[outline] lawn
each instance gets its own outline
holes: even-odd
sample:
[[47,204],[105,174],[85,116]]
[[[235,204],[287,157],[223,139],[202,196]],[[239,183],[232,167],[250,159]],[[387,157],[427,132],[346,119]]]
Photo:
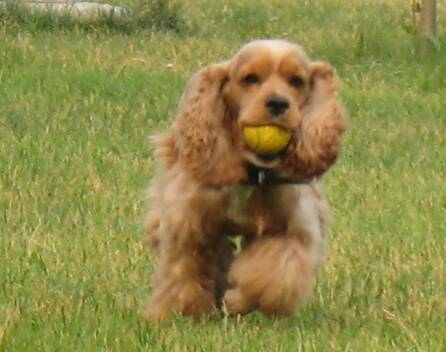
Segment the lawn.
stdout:
[[[0,16],[0,351],[446,351],[446,35],[446,7],[439,3],[438,35],[432,56],[422,58],[415,49],[411,9],[408,1],[274,0],[186,1],[177,9],[181,22],[178,28],[156,26],[145,30],[144,23],[129,27],[64,25],[48,26],[46,20],[25,23],[14,17]],[[179,317],[161,324],[144,323],[140,315],[151,288],[147,278],[153,269],[153,259],[142,244],[143,192],[153,174],[155,163],[148,135],[167,127],[175,114],[176,103],[187,78],[203,65],[227,58],[248,40],[266,37],[282,38],[302,44],[312,58],[330,61],[338,70],[343,100],[349,112],[349,127],[338,164],[325,176],[326,191],[333,208],[333,222],[327,246],[327,260],[317,280],[313,299],[290,319],[270,319],[257,314],[234,318],[217,314],[197,322]]]

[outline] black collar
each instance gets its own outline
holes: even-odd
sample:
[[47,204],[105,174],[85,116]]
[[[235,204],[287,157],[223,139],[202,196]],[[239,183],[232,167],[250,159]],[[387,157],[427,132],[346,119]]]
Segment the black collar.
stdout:
[[290,184],[306,184],[310,183],[313,179],[300,180],[296,180],[289,178],[281,177],[276,174],[273,169],[262,168],[248,163],[247,168],[248,179],[242,182],[242,183],[255,186],[283,185]]

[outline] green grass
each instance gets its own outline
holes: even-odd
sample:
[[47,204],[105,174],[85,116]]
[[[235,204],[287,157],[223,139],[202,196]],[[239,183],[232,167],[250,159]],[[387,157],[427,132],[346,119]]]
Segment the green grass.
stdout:
[[188,30],[188,24],[182,13],[182,8],[180,4],[174,0],[152,0],[148,1],[128,0],[118,3],[122,7],[123,15],[119,17],[114,14],[108,15],[102,13],[95,17],[85,18],[79,18],[70,16],[66,13],[61,14],[54,11],[39,11],[33,10],[22,5],[19,0],[5,0],[0,6],[0,22],[5,26],[7,26],[9,31],[20,32],[25,28],[29,31],[52,31],[56,30],[94,32],[117,32],[130,34],[136,31],[149,30],[171,31],[180,34]]
[[[42,21],[32,25],[0,16],[0,243],[0,351],[419,351],[444,351],[446,318],[446,180],[446,65],[445,8],[439,7],[439,33],[434,54],[426,59],[416,54],[409,4],[404,0],[388,1],[235,1],[188,0],[183,3],[180,14],[189,28],[180,33],[165,28],[158,31],[137,27],[123,31],[102,26],[45,28]],[[238,318],[225,318],[218,314],[197,323],[180,317],[163,324],[144,324],[139,315],[150,291],[148,279],[154,263],[142,244],[143,191],[155,169],[148,135],[169,125],[184,83],[193,72],[205,64],[226,58],[246,41],[260,37],[278,37],[301,43],[312,57],[327,60],[335,64],[341,79],[342,96],[351,116],[340,161],[326,177],[327,194],[333,206],[334,220],[327,248],[327,261],[318,278],[313,299],[291,319],[269,319],[256,314]]]

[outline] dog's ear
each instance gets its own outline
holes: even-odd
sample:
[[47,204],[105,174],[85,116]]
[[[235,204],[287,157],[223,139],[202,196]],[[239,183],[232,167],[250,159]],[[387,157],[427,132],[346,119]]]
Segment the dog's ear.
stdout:
[[179,108],[179,112],[173,125],[172,130],[175,141],[178,157],[178,161],[191,175],[202,183],[212,186],[220,186],[237,182],[244,177],[245,173],[242,160],[242,154],[240,150],[235,122],[231,120],[222,92],[225,85],[229,79],[229,61],[218,64],[214,64],[200,70],[189,81],[182,96]]
[[284,159],[284,168],[286,173],[293,177],[300,179],[306,179],[323,174],[335,161],[338,155],[341,138],[346,128],[346,113],[341,103],[338,98],[336,83],[336,76],[333,68],[329,64],[321,62],[310,63],[310,79],[311,89],[309,97],[306,104],[302,107],[302,115],[303,117],[301,126],[291,141]]

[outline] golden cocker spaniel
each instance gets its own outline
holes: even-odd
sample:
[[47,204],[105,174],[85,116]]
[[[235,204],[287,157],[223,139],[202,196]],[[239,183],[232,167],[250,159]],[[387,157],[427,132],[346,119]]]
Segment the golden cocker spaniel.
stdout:
[[[280,40],[259,40],[247,44],[230,60],[203,68],[190,79],[182,96],[177,116],[171,128],[164,134],[154,137],[160,167],[148,190],[150,208],[146,220],[146,241],[157,255],[158,264],[152,280],[153,291],[145,312],[146,319],[155,320],[168,318],[172,313],[196,317],[207,315],[218,305],[228,314],[247,313],[255,309],[267,314],[290,315],[309,296],[314,276],[323,258],[323,242],[329,216],[329,206],[322,192],[320,177],[336,160],[342,135],[346,127],[345,113],[337,94],[334,69],[327,63],[311,62],[299,46]],[[259,155],[247,146],[243,137],[243,126],[277,125],[293,134],[286,149],[273,155]],[[237,252],[232,236],[241,236]]]

